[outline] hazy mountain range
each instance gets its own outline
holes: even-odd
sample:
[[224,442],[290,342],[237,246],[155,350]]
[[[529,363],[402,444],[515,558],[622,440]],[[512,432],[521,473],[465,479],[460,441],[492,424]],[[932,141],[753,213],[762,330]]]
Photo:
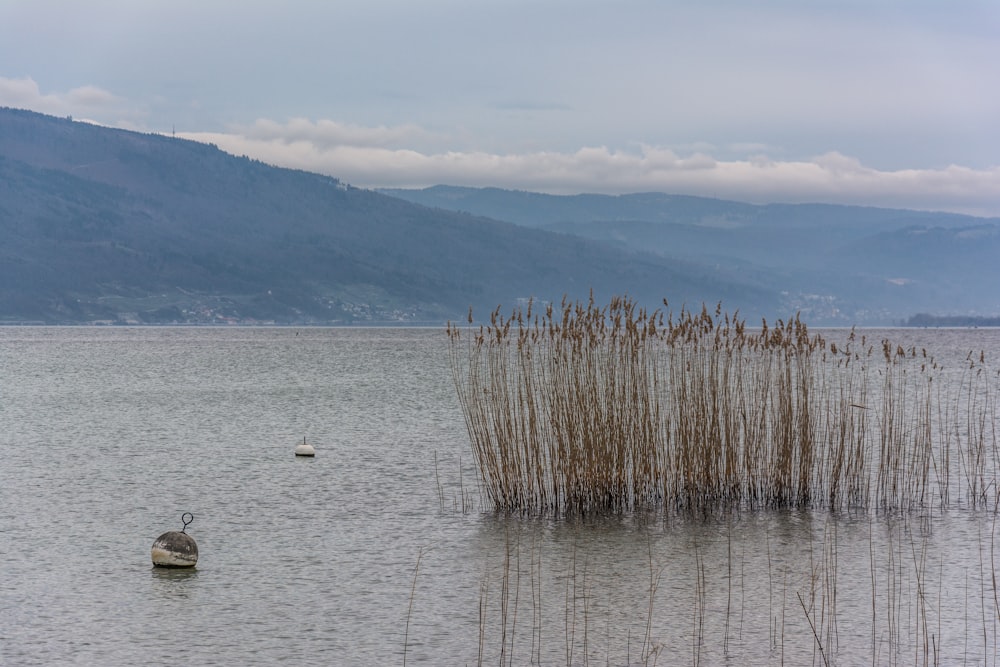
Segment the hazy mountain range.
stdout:
[[816,204],[782,204],[756,205],[706,198],[650,193],[616,196],[591,195],[557,196],[526,192],[437,186],[421,190],[382,190],[410,201],[447,210],[459,210],[514,222],[523,226],[571,234],[661,256],[683,258],[711,270],[716,279],[753,285],[779,295],[782,305],[804,312],[811,321],[827,323],[894,323],[915,312],[982,315],[1000,314],[1000,220],[946,213]]
[[207,145],[162,135],[128,132],[22,110],[0,109],[0,323],[434,323],[464,318],[470,307],[481,317],[500,304],[506,310],[530,296],[542,301],[628,294],[654,308],[666,297],[672,308],[720,302],[750,319],[786,317],[798,311],[815,324],[887,324],[917,312],[994,314],[1000,311],[1000,220],[935,213],[821,205],[767,206],[664,194],[555,196],[498,190],[439,187],[416,191],[359,190],[327,176],[269,166]]

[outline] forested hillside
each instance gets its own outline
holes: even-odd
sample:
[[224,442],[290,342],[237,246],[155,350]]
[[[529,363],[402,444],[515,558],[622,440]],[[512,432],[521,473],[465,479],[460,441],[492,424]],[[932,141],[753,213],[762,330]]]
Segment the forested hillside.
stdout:
[[440,322],[464,317],[471,306],[482,316],[501,303],[507,309],[519,299],[586,299],[592,288],[599,299],[625,292],[654,307],[665,297],[678,306],[723,300],[751,316],[784,314],[778,294],[752,280],[722,278],[708,266],[575,236],[415,204],[372,191],[354,188],[331,177],[275,167],[222,152],[216,147],[166,136],[122,131],[20,110],[0,110],[0,322],[83,323],[215,323],[220,322],[331,323]]

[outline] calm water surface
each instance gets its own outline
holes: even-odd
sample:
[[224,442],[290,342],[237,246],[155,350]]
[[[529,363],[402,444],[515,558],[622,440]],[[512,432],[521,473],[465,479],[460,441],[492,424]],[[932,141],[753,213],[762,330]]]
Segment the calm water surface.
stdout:
[[[408,329],[99,328],[0,328],[0,665],[271,664],[319,665],[464,664],[654,664],[914,664],[930,654],[944,664],[997,664],[1000,623],[994,583],[995,514],[957,508],[904,516],[835,516],[825,512],[763,512],[695,520],[639,516],[599,520],[557,520],[499,517],[482,509],[463,419],[452,387],[444,331]],[[1000,334],[994,330],[893,331],[893,337],[961,358],[972,348],[1000,356]],[[183,511],[196,515],[187,532],[197,540],[201,557],[194,571],[157,570],[150,565],[150,546],[159,533],[180,529]],[[304,436],[317,447],[316,459],[295,459],[293,449]]]

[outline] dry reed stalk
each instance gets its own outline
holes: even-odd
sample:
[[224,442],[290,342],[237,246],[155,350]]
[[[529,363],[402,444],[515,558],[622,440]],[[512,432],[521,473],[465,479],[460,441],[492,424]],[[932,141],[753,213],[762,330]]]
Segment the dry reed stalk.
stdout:
[[804,613],[806,619],[812,632],[821,657],[825,665],[829,666],[829,662],[827,658],[815,626],[804,603],[800,594],[796,593],[797,596]]
[[652,549],[652,541],[647,541],[648,553],[649,573],[648,596],[645,629],[641,654],[642,662],[648,662],[649,657],[656,654],[652,642],[652,623],[654,615],[654,605],[655,599],[664,570],[664,566],[654,570],[654,563]]
[[404,635],[403,654],[402,661],[405,667],[407,653],[409,628],[415,594],[417,578],[421,559],[423,554],[423,546],[418,550],[418,554],[414,570],[408,607]]
[[[501,611],[500,664],[502,667],[506,662],[507,653],[509,649],[512,657],[513,649],[514,628],[512,627],[508,633],[508,618],[510,614],[509,604],[510,600],[511,547],[509,529],[505,534],[505,547],[500,597]],[[508,646],[508,634],[509,634],[510,650]],[[516,614],[516,604],[514,610]]]
[[877,573],[875,561],[875,543],[873,531],[873,522],[869,518],[869,561],[871,581],[872,600],[871,601],[871,652],[873,665],[877,664],[876,661],[878,653],[876,637],[877,621],[877,592],[878,588]]
[[916,580],[916,614],[917,618],[914,647],[915,654],[913,665],[922,664],[927,665],[931,652],[931,644],[932,638],[929,633],[927,614],[927,603],[924,583],[925,579],[927,548],[927,541],[925,536],[918,554],[914,540],[911,535],[911,550]]
[[542,634],[542,590],[541,547],[535,543],[533,538],[531,555],[530,559],[531,570],[533,619],[532,624],[532,655],[535,664],[541,664]]
[[701,652],[704,645],[704,627],[706,612],[706,578],[704,560],[700,553],[696,544],[694,549],[695,563],[695,609],[693,618],[692,641],[692,664],[697,665],[701,664]]

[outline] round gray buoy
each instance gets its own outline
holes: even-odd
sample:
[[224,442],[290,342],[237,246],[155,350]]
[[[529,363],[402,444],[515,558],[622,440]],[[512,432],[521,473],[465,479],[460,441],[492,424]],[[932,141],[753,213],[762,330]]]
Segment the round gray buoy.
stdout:
[[295,455],[301,457],[315,457],[315,450],[313,446],[307,443],[304,436],[302,443],[298,444],[295,449]]
[[170,531],[163,534],[154,541],[151,552],[153,566],[172,568],[187,568],[196,566],[198,555],[198,548],[193,538],[186,534],[186,528],[193,520],[193,514],[185,512],[182,516],[183,527],[182,531]]

